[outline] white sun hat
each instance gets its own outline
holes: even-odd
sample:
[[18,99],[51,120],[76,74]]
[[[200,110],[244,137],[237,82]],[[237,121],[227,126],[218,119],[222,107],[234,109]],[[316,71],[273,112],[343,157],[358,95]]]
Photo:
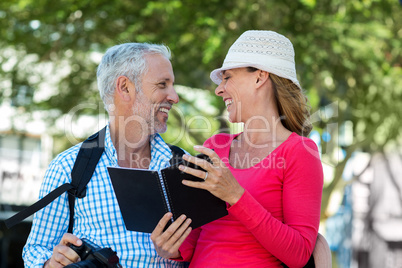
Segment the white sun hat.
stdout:
[[222,72],[225,70],[244,67],[253,67],[276,75],[290,80],[301,89],[296,73],[294,56],[295,55],[293,46],[289,39],[282,35],[272,31],[266,31],[250,30],[243,33],[230,48],[228,52],[221,68],[213,70],[210,75],[211,80],[218,85],[222,82]]

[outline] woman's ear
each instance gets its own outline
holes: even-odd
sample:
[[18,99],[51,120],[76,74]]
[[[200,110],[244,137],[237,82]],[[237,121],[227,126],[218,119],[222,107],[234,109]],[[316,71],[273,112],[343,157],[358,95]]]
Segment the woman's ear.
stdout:
[[261,70],[258,70],[256,80],[256,85],[257,87],[261,87],[268,79],[269,77],[269,73],[265,71]]
[[116,81],[116,93],[122,100],[126,101],[130,101],[131,97],[130,90],[131,92],[131,86],[130,88],[131,82],[126,76],[119,76]]

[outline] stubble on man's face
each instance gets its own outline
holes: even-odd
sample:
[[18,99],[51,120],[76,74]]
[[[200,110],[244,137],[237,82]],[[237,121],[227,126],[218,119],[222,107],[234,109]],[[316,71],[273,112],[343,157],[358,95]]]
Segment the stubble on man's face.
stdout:
[[[155,104],[144,94],[142,90],[137,91],[137,97],[132,109],[134,116],[138,116],[143,119],[146,124],[147,130],[146,130],[149,134],[162,133],[166,132],[167,128],[167,118],[164,118],[162,123],[158,118],[156,114],[161,104]],[[141,124],[141,127],[144,128],[143,124]],[[145,131],[143,128],[142,131]]]

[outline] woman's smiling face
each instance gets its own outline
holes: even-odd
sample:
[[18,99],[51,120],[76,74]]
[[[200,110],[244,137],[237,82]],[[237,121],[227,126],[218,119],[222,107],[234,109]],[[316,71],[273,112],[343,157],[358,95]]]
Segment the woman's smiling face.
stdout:
[[252,87],[256,80],[256,76],[254,72],[250,72],[245,68],[238,68],[234,69],[223,71],[222,76],[222,81],[219,86],[215,90],[215,94],[223,98],[229,115],[229,121],[233,123],[238,122],[245,122],[251,114],[252,106],[253,105],[252,98]]

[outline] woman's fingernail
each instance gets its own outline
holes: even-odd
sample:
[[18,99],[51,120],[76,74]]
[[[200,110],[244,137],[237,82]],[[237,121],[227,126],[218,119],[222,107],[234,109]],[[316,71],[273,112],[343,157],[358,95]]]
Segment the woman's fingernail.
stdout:
[[184,166],[183,165],[179,165],[178,169],[179,167],[179,170],[183,171],[184,170]]
[[201,149],[203,147],[199,145],[196,145],[192,147],[195,149]]

